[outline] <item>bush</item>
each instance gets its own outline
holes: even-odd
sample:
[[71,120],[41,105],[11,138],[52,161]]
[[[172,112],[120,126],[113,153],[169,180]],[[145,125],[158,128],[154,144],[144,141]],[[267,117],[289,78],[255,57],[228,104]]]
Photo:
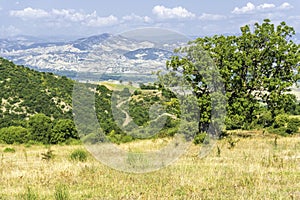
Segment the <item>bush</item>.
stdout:
[[101,143],[107,141],[106,137],[101,133],[91,133],[87,135],[86,135],[82,138],[82,142],[84,143],[91,144]]
[[14,153],[17,151],[13,148],[8,147],[4,149],[3,152],[6,153]]
[[0,141],[2,141],[7,144],[20,143],[25,143],[28,141],[29,135],[28,130],[25,128],[18,126],[11,126],[9,127],[8,127],[0,129]]
[[274,128],[270,127],[268,130],[268,132],[276,134],[283,136],[287,136],[287,131],[286,133],[287,128],[285,127]]
[[288,120],[288,116],[285,114],[280,114],[275,117],[275,122],[274,120],[273,126],[274,128],[285,127],[287,124]]
[[134,93],[134,95],[139,95],[143,93],[139,90],[135,90]]
[[76,161],[85,162],[87,160],[88,154],[87,152],[81,149],[76,149],[78,150],[74,150],[71,154],[70,156],[71,160]]
[[133,141],[133,137],[129,135],[126,135],[122,137],[121,140],[122,143],[125,143]]
[[257,121],[257,124],[261,125],[263,127],[268,127],[272,125],[273,121],[272,113],[269,111],[263,111],[260,115]]
[[196,135],[193,142],[194,144],[198,144],[207,143],[208,141],[206,138],[207,134],[205,133],[200,133]]
[[51,136],[51,143],[54,144],[66,142],[66,140],[71,138],[78,139],[79,139],[78,133],[76,129],[76,127],[73,121],[69,119],[61,119],[56,122],[54,127],[53,128]]
[[239,129],[243,126],[245,121],[244,117],[236,114],[237,115],[231,115],[226,117],[225,121],[226,125],[226,129],[228,130],[232,130]]
[[300,123],[300,120],[296,118],[291,118],[293,119],[289,119],[286,131],[288,134],[292,134],[298,132]]
[[44,144],[49,144],[51,139],[52,129],[52,122],[51,118],[43,114],[35,114],[35,115],[30,117],[28,123],[28,128],[30,132],[31,136],[30,140],[34,140],[40,142],[41,142]]

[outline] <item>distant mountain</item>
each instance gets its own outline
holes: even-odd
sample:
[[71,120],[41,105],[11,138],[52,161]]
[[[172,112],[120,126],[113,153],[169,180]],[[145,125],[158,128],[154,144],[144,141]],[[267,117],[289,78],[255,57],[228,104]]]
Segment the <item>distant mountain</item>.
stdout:
[[107,33],[103,33],[105,34],[93,36],[86,38],[82,38],[75,41],[68,44],[70,44],[74,47],[80,50],[90,50],[94,47],[92,46],[98,45],[109,38],[113,36]]
[[[147,76],[153,72],[160,70],[165,71],[165,61],[170,58],[173,54],[174,49],[186,44],[187,40],[197,39],[197,36],[187,37],[173,35],[166,32],[161,33],[161,38],[159,33],[154,34],[152,29],[149,29],[121,35],[113,35],[106,33],[78,39],[71,41],[66,41],[50,42],[37,38],[25,36],[20,36],[13,39],[0,39],[0,56],[12,61],[17,64],[26,66],[41,71],[48,71],[73,78],[79,73],[83,72],[102,74],[106,74],[106,77],[110,77],[115,74],[122,74],[122,76],[132,75],[143,76]],[[300,35],[298,32],[293,39],[296,43],[300,43]],[[79,75],[79,79],[86,79],[84,78]]]
[[0,56],[10,60],[17,64],[31,67],[40,71],[49,71],[61,74],[63,71],[68,77],[71,72],[93,72],[103,74],[116,74],[114,73],[131,74],[148,75],[157,70],[165,70],[165,61],[171,57],[174,49],[185,42],[180,41],[176,43],[172,38],[168,38],[165,34],[165,42],[156,40],[152,41],[148,38],[126,37],[123,35],[111,35],[106,33],[88,37],[66,42],[62,41],[58,42],[42,42],[38,40],[28,39],[23,37],[15,40],[5,39],[0,40]]
[[163,59],[168,58],[170,59],[173,54],[172,52],[166,50],[155,48],[142,48],[132,51],[127,52],[123,55],[127,58],[130,59],[138,60],[136,59],[149,60],[156,60],[161,58]]

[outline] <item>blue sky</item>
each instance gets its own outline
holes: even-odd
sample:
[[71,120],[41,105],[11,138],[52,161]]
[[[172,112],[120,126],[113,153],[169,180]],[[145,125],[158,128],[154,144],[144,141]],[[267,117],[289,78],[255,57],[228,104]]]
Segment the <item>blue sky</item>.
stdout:
[[286,21],[287,23],[295,28],[296,32],[300,32],[300,4],[299,0],[278,0],[274,1],[264,0],[170,0],[109,0],[105,1],[101,0],[26,0],[19,1],[6,0],[0,0],[0,37],[10,37],[18,35],[29,35],[43,37],[53,37],[60,36],[74,38],[74,37],[85,36],[103,33],[118,33],[144,27],[160,27],[170,29],[188,35],[194,35],[198,36],[225,33],[235,33],[239,32],[239,27],[246,24],[252,24],[255,22],[260,22],[265,18],[271,19],[273,23],[277,24],[282,21]]

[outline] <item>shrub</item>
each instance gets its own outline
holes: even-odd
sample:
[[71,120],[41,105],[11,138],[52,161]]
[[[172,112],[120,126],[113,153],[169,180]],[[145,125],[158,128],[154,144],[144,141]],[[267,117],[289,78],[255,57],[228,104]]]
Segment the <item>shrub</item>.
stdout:
[[35,114],[35,115],[30,117],[28,122],[28,126],[31,136],[30,140],[34,140],[40,142],[41,142],[44,144],[49,144],[50,142],[52,131],[52,122],[51,118],[43,114]]
[[293,119],[289,119],[286,131],[288,134],[292,134],[298,132],[300,123],[300,120],[296,118],[291,118]]
[[231,115],[226,117],[225,121],[226,125],[226,129],[228,130],[232,130],[239,129],[244,125],[244,121],[245,121],[244,117],[236,114],[237,115]]
[[5,153],[14,153],[17,151],[13,148],[7,147],[2,151]]
[[0,129],[0,141],[2,141],[7,144],[20,143],[26,143],[28,140],[29,135],[27,129],[19,126],[12,126],[8,127]]
[[194,142],[193,140],[194,144],[200,144],[205,142],[209,140],[206,139],[207,134],[203,132],[204,133],[197,134],[194,138]]
[[87,135],[82,138],[82,142],[84,143],[93,144],[105,142],[107,140],[103,134],[101,133],[91,133]]
[[61,119],[56,122],[54,127],[53,128],[51,136],[51,143],[54,144],[66,142],[66,140],[70,138],[79,139],[78,133],[76,129],[76,127],[73,121],[69,119]]
[[287,128],[285,127],[274,128],[270,127],[268,130],[268,132],[276,134],[283,136],[287,136],[287,131],[286,133]]
[[263,112],[262,112],[257,121],[257,124],[261,125],[263,127],[267,127],[271,126],[273,121],[272,114],[270,111],[265,111]]
[[134,95],[139,95],[143,93],[139,90],[135,90],[134,93]]
[[121,138],[121,142],[124,143],[131,142],[133,139],[133,137],[129,135],[126,135]]
[[78,150],[74,150],[71,154],[70,156],[71,160],[76,161],[85,162],[87,160],[88,154],[87,152],[81,149],[76,149]]
[[275,122],[274,120],[273,126],[274,128],[285,127],[288,121],[288,116],[285,114],[280,114],[275,117]]

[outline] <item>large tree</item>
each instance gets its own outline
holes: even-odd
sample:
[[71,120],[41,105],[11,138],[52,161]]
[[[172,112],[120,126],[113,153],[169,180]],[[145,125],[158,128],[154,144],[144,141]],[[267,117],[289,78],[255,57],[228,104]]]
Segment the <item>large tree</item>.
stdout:
[[[222,79],[226,93],[227,104],[226,108],[227,112],[227,129],[241,128],[250,123],[259,115],[258,110],[262,103],[266,105],[273,117],[285,110],[285,106],[296,101],[294,96],[286,93],[299,79],[299,46],[293,42],[292,37],[295,33],[294,29],[283,22],[276,26],[267,19],[261,24],[255,23],[252,30],[249,25],[241,27],[241,34],[237,36],[230,36],[218,35],[211,37],[198,38],[194,41],[190,42],[189,46],[177,50],[185,55],[183,57],[175,56],[167,63],[167,67],[175,71],[181,71],[187,81],[191,83],[193,89],[199,100],[200,116],[199,131],[206,131],[211,118],[211,103],[212,85],[215,86]],[[218,75],[214,76],[214,69],[218,70]],[[214,80],[219,74],[221,79]]]

